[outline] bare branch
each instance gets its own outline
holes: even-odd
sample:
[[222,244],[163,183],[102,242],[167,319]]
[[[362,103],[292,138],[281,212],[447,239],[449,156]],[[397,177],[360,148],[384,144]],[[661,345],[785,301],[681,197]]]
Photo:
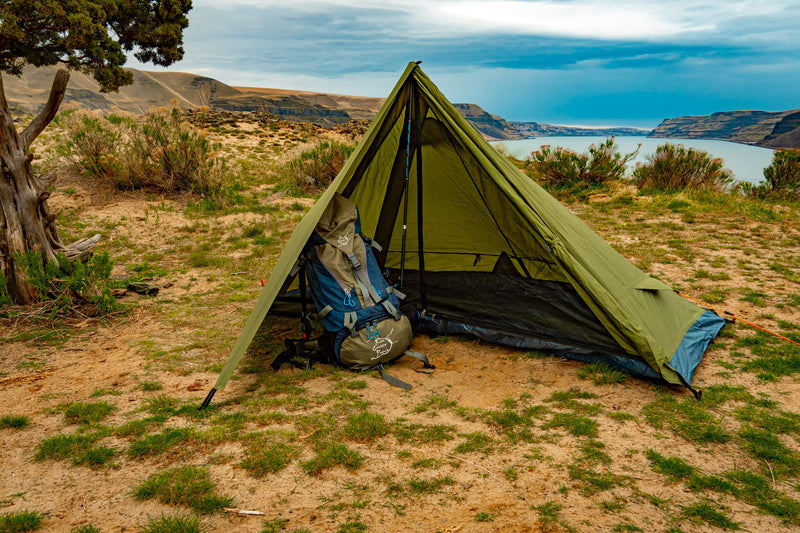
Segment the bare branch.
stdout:
[[81,239],[65,247],[62,251],[67,258],[71,260],[76,260],[86,261],[92,255],[94,246],[101,240],[101,234],[95,234],[94,236],[87,238]]
[[39,205],[46,201],[51,196],[51,192],[48,190],[43,190],[39,195],[39,197],[37,201],[37,205]]
[[35,175],[37,179],[36,182],[39,191],[44,191],[48,190],[51,185],[56,181],[57,177],[56,172],[50,172],[46,174],[40,174],[36,173]]
[[20,137],[23,146],[27,149],[32,141],[39,135],[55,116],[63,99],[70,76],[69,72],[65,69],[59,69],[55,75],[48,100],[44,108],[40,113],[28,126],[23,132]]

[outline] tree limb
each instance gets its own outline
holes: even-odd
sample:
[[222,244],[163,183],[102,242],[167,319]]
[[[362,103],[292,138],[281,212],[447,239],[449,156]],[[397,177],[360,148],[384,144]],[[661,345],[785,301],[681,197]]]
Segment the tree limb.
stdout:
[[63,99],[70,76],[69,72],[65,69],[59,69],[56,73],[53,82],[48,100],[44,108],[39,114],[25,129],[20,136],[21,141],[26,150],[34,139],[39,135],[55,116]]
[[76,260],[86,261],[92,255],[94,246],[101,240],[101,234],[95,234],[94,236],[87,238],[81,239],[67,246],[61,251],[66,257],[72,261]]

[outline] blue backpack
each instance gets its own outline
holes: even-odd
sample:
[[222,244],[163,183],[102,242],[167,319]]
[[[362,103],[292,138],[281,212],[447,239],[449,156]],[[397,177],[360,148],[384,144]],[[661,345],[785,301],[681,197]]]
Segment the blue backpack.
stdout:
[[388,283],[382,273],[372,248],[379,246],[361,233],[360,217],[355,203],[337,193],[321,217],[304,249],[300,262],[300,274],[301,292],[305,292],[303,285],[306,278],[317,312],[311,317],[322,321],[334,363],[353,370],[378,369],[384,379],[405,389],[410,386],[385,374],[382,366],[406,353],[422,360],[425,368],[433,368],[422,354],[407,351],[413,335],[410,321],[400,310],[403,294]]

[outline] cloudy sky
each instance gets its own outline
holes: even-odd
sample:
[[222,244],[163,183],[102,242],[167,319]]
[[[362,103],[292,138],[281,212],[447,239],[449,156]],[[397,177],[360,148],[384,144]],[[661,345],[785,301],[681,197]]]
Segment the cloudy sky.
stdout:
[[[451,101],[476,103],[505,119],[570,124],[656,126],[663,118],[736,109],[778,110],[800,108],[800,0],[705,1],[551,0],[195,0],[185,41],[186,58],[169,69],[206,75],[232,85],[285,88],[371,96],[386,96],[409,61],[421,60],[423,69]],[[130,61],[127,65],[151,70],[155,67]]]

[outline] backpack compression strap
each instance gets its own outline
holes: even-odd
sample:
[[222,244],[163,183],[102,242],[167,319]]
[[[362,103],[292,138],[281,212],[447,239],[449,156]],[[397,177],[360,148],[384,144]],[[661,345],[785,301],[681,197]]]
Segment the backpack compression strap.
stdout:
[[[405,390],[411,390],[411,385],[401,380],[390,375],[384,371],[383,364],[381,364],[376,367],[382,379],[392,385]],[[415,361],[413,368],[418,373],[432,374],[432,371],[420,370],[417,367],[417,363],[423,362],[423,369],[435,369],[434,365],[430,364],[427,358],[424,354],[417,352],[406,351],[405,354],[416,358],[420,361]]]

